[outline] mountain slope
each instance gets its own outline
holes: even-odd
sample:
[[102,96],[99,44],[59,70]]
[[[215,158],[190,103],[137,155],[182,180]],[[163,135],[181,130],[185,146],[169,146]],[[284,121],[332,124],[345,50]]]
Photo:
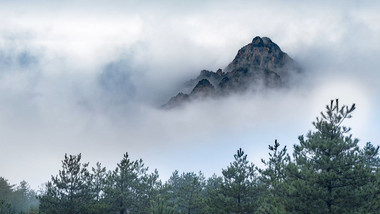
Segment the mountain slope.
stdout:
[[293,73],[298,73],[299,70],[294,60],[281,50],[279,46],[266,37],[261,38],[257,36],[248,44],[240,49],[231,63],[223,70],[219,69],[215,72],[206,70],[202,70],[199,76],[194,79],[187,82],[186,84],[194,89],[189,95],[180,93],[176,96],[171,98],[167,104],[163,105],[164,108],[169,109],[180,105],[193,99],[212,96],[221,96],[232,93],[245,92],[249,90],[256,90],[261,87],[272,88],[282,87],[286,86]]

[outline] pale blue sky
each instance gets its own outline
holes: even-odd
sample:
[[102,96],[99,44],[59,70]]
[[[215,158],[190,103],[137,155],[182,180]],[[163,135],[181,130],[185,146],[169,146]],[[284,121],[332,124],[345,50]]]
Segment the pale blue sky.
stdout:
[[[289,147],[296,143],[298,135],[305,134],[312,128],[311,123],[331,98],[340,98],[342,103],[350,104],[355,102],[358,108],[352,120],[347,122],[353,129],[352,134],[361,140],[361,145],[368,141],[378,144],[380,138],[379,125],[380,113],[379,109],[380,27],[380,4],[375,1],[317,1],[174,1],[0,1],[0,104],[0,174],[14,184],[26,179],[34,189],[50,179],[50,175],[57,173],[65,153],[75,154],[82,153],[84,161],[89,161],[93,166],[98,160],[111,170],[127,151],[133,159],[142,158],[151,169],[157,168],[164,180],[176,169],[180,171],[204,171],[207,177],[214,173],[220,173],[233,159],[233,154],[241,146],[255,164],[260,164],[260,158],[267,158],[267,145],[278,139],[280,143]],[[233,59],[239,48],[247,44],[257,35],[269,37],[294,59],[304,67],[305,77],[297,82],[292,90],[284,91],[272,91],[257,95],[232,96],[221,100],[208,100],[191,104],[182,109],[171,111],[162,111],[157,108],[178,92],[183,82],[198,75],[201,69],[215,70],[224,67]]]

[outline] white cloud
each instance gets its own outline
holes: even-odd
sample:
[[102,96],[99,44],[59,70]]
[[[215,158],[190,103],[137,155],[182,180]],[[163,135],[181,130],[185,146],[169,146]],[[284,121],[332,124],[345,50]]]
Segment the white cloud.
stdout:
[[[124,152],[128,151],[132,158],[142,158],[152,168],[157,168],[165,178],[175,169],[196,171],[201,170],[209,175],[227,166],[237,148],[242,147],[256,164],[267,155],[267,145],[278,139],[281,143],[290,147],[297,142],[297,137],[312,128],[311,122],[331,99],[338,98],[345,104],[357,103],[358,109],[349,125],[353,127],[354,136],[375,142],[380,138],[376,131],[380,114],[377,109],[380,47],[377,9],[379,5],[343,1],[314,3],[293,1],[269,3],[265,1],[239,1],[235,4],[225,1],[193,2],[178,6],[169,1],[157,3],[130,1],[69,1],[61,2],[29,1],[22,4],[9,1],[1,4],[0,17],[4,23],[0,29],[0,118],[1,138],[0,165],[2,175],[14,183],[26,178],[34,187],[49,179],[51,174],[57,173],[64,153],[83,153],[84,160],[93,163],[100,161],[111,169],[121,159]],[[195,77],[201,69],[215,70],[226,66],[233,58],[240,47],[248,43],[255,35],[268,36],[304,67],[306,76],[296,88],[286,91],[270,91],[257,95],[232,96],[224,99],[195,102],[182,109],[170,111],[163,111],[156,108],[178,92],[182,82]]]

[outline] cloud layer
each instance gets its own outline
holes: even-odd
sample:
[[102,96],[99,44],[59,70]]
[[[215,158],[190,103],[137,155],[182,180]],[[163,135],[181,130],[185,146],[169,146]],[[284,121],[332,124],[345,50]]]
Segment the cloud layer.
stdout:
[[[129,152],[132,158],[142,158],[150,168],[157,168],[165,180],[174,169],[182,171],[203,171],[208,175],[218,172],[230,162],[236,149],[242,147],[257,165],[267,154],[267,145],[277,139],[284,145],[290,147],[297,142],[297,137],[312,129],[311,122],[331,99],[338,98],[345,104],[357,103],[358,108],[352,120],[347,122],[353,129],[354,136],[359,137],[363,145],[367,140],[376,143],[380,140],[379,127],[380,112],[377,107],[379,103],[379,80],[380,32],[378,11],[380,4],[373,2],[350,1],[320,2],[291,2],[241,1],[233,4],[227,1],[196,1],[174,4],[170,1],[159,2],[115,1],[111,3],[102,1],[67,1],[63,2],[29,1],[22,3],[3,1],[0,5],[0,17],[4,24],[0,28],[0,167],[1,175],[15,183],[23,179],[29,181],[34,188],[48,180],[51,174],[56,174],[65,153],[82,153],[85,161],[101,162],[111,169],[121,160],[123,152]],[[292,89],[234,96],[223,99],[195,102],[181,109],[170,111],[161,111],[158,107],[179,91],[183,82],[198,75],[201,69],[215,70],[226,66],[234,57],[238,49],[252,40],[255,35],[268,36],[304,68],[305,76],[297,82]]]

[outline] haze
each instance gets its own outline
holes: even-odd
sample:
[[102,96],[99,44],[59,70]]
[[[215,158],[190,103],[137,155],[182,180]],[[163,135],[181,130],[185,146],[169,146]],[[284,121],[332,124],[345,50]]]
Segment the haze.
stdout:
[[[0,109],[0,175],[14,184],[26,179],[35,190],[59,170],[65,153],[74,154],[82,153],[83,160],[93,166],[98,161],[112,170],[127,151],[133,159],[142,158],[150,169],[157,168],[164,181],[174,170],[185,171],[203,171],[207,177],[218,172],[232,161],[234,152],[241,147],[245,150],[250,160],[260,166],[260,158],[267,158],[267,146],[278,139],[281,144],[289,147],[298,142],[297,138],[312,128],[311,122],[331,99],[339,98],[341,102],[348,105],[356,102],[357,108],[353,118],[346,123],[363,146],[368,140],[377,145],[380,139],[379,83],[380,53],[380,4],[376,1],[301,1],[190,1],[37,1],[0,1]],[[215,70],[225,67],[233,59],[239,48],[249,43],[255,36],[267,36],[303,67],[304,77],[294,80],[291,89],[267,91],[259,94],[238,95],[216,100],[210,99],[192,103],[180,109],[165,111],[158,108],[181,90],[182,83],[197,76],[201,69]]]

